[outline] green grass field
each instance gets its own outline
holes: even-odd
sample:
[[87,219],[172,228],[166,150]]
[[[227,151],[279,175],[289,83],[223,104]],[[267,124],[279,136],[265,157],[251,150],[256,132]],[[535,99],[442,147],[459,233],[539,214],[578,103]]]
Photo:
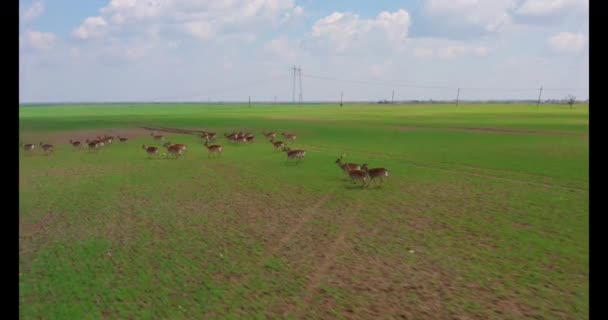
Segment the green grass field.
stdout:
[[[20,140],[24,143],[54,143],[56,153],[47,157],[38,149],[31,155],[20,149],[20,313],[22,319],[344,319],[589,319],[588,105],[564,106],[504,105],[346,106],[341,109],[334,105],[276,106],[220,106],[155,104],[30,107],[20,107]],[[183,158],[149,160],[141,144],[158,145],[139,125],[210,130],[218,133],[217,143],[224,145],[223,157],[210,160],[198,136],[172,133],[168,140],[189,146]],[[388,169],[391,175],[382,187],[359,188],[348,181],[334,161],[345,152],[347,161]],[[299,164],[286,163],[286,154],[274,150],[261,131],[294,132],[299,138],[290,146],[307,150],[307,159]],[[128,143],[115,142],[96,153],[75,150],[67,141],[119,133],[130,136]],[[257,137],[252,145],[231,145],[223,136],[224,131],[253,131]]]

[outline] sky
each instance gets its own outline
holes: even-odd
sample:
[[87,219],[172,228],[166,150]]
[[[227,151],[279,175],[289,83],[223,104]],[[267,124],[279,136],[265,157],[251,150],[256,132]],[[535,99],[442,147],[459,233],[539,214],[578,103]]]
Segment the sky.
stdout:
[[[299,99],[301,82],[302,101],[338,101],[342,93],[345,101],[456,99],[457,94],[461,100],[499,99],[537,99],[542,85],[542,99],[560,99],[571,93],[579,99],[589,99],[589,0],[331,0],[95,0],[79,1],[57,0],[20,0],[19,17],[19,102],[212,101],[290,101]],[[294,65],[300,67],[294,92]]]

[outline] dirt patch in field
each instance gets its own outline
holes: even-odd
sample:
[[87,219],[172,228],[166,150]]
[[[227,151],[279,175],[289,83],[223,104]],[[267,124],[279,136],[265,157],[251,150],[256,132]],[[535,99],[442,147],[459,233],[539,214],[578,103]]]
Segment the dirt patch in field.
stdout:
[[538,135],[566,135],[583,136],[588,136],[588,133],[584,133],[571,131],[560,131],[538,130],[512,129],[501,128],[481,127],[451,127],[429,126],[400,126],[396,128],[400,131],[406,131],[423,130],[428,129],[442,131],[453,131],[466,132],[483,133],[506,134],[515,134]]
[[99,136],[107,135],[110,136],[114,136],[116,141],[112,142],[119,142],[117,136],[126,137],[130,139],[137,139],[151,136],[150,135],[149,131],[141,128],[110,128],[108,129],[84,130],[60,131],[39,133],[25,132],[20,132],[20,139],[24,144],[29,143],[39,144],[40,142],[60,145],[61,144],[68,144],[70,139],[83,142],[87,139],[93,139]]

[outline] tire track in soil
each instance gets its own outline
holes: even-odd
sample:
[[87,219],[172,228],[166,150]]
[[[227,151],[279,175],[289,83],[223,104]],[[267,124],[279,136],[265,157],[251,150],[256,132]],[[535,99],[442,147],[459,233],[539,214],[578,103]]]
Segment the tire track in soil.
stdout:
[[[278,252],[285,247],[298,231],[313,217],[313,213],[330,199],[335,194],[336,188],[324,195],[311,206],[304,210],[302,216],[296,223],[294,227],[290,229],[290,231],[278,240],[275,245],[273,245],[268,248],[255,266],[257,270],[263,268],[268,259],[274,256]],[[250,282],[255,273],[254,271],[240,281],[245,287]],[[226,301],[232,300],[236,294],[236,289],[228,294],[224,299]]]
[[286,234],[278,240],[276,244],[267,249],[264,259],[269,257],[275,254],[282,249],[305,224],[312,218],[312,214],[321,206],[327,202],[333,195],[336,191],[332,191],[322,196],[317,202],[310,207],[305,210],[305,213],[302,218],[298,220],[294,227]]
[[[341,150],[358,153],[371,155],[377,157],[398,160],[409,164],[418,167],[437,170],[466,175],[470,175],[490,179],[506,181],[514,183],[526,184],[550,188],[556,188],[561,189],[581,191],[585,192],[590,191],[586,188],[582,188],[577,186],[567,186],[559,184],[526,180],[515,179],[484,173],[477,173],[466,170],[462,170],[446,168],[421,163],[401,158],[396,155],[375,153],[341,148]],[[302,145],[313,150],[322,151],[335,151],[336,148],[333,148],[316,145]],[[526,173],[514,172],[512,173],[527,175]],[[490,168],[482,168],[485,170],[495,170]],[[502,171],[511,172],[507,170],[499,170]]]
[[[306,312],[313,303],[313,299],[315,294],[318,290],[322,283],[332,271],[332,268],[335,264],[338,255],[349,250],[353,245],[346,239],[354,230],[356,226],[352,215],[348,215],[341,225],[342,227],[331,246],[327,250],[322,261],[318,265],[314,272],[308,278],[308,282],[303,291],[301,298],[302,303],[297,306],[291,305],[288,309],[284,311],[282,315],[286,316],[290,314],[297,319],[301,319],[305,318]],[[364,204],[359,201],[353,209],[353,212],[357,212]]]

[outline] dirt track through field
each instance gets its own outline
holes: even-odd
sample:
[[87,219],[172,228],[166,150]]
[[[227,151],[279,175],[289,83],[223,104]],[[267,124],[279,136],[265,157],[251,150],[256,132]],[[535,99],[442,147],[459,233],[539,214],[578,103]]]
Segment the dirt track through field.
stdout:
[[[341,225],[340,231],[331,245],[324,253],[324,258],[318,265],[310,276],[301,296],[301,303],[292,306],[283,312],[283,316],[290,314],[299,319],[303,319],[308,309],[313,302],[314,295],[322,284],[325,278],[332,272],[332,268],[335,264],[338,255],[349,250],[352,244],[347,239],[348,236],[352,234],[356,226],[352,216],[348,215],[345,220]],[[354,209],[355,212],[362,207],[362,203],[360,201]]]

